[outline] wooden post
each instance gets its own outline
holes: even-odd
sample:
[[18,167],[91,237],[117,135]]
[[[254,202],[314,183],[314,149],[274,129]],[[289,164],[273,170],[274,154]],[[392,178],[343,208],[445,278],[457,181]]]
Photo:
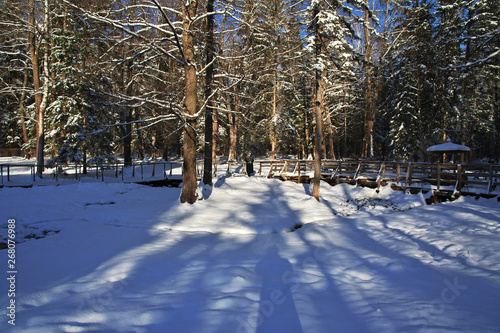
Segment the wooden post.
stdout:
[[457,179],[456,192],[461,193],[462,183],[462,173],[463,171],[462,164],[459,164],[457,167]]
[[440,189],[441,173],[441,164],[438,163],[437,166],[437,191],[441,190]]
[[356,172],[354,176],[355,181],[360,175],[361,174],[362,162],[359,162]]
[[287,171],[288,164],[288,161],[285,161],[285,162],[280,172],[280,176],[283,176],[281,175]]
[[489,178],[490,178],[488,186],[488,194],[490,194],[491,190],[492,190],[494,181],[493,176],[493,165],[490,165],[489,168]]
[[298,175],[300,178],[300,161],[297,161],[294,169],[293,173],[295,176],[295,174],[298,170]]
[[152,176],[150,177],[154,178],[155,176],[155,165],[157,164],[153,163],[153,167]]
[[340,177],[342,173],[342,163],[343,162],[339,161],[338,170],[338,172],[336,176],[336,180],[337,184],[340,183]]
[[404,188],[405,192],[407,187],[409,184],[411,187],[412,173],[412,168],[411,161],[408,165],[407,171],[405,184]]
[[275,161],[271,161],[270,167],[268,175],[268,178],[272,177],[273,171],[273,162]]
[[381,185],[381,183],[385,178],[385,163],[383,162],[380,167],[378,176],[376,181],[377,183],[377,190],[379,190]]
[[400,181],[400,165],[398,162],[397,167],[397,175],[396,182],[399,183]]

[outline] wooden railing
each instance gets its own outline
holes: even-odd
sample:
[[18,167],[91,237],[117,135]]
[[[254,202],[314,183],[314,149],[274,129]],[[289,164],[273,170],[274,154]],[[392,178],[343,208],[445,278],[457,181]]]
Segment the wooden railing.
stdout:
[[41,180],[36,174],[36,166],[32,164],[0,164],[0,185],[30,185],[50,181],[78,180],[94,178],[101,181],[105,181],[105,179],[115,179],[123,181],[128,180],[140,180],[170,177],[177,175],[182,175],[181,170],[181,163],[177,162],[155,162],[151,163],[134,163],[126,165],[122,163],[106,164],[89,164],[85,167],[81,164],[70,164],[47,166]]
[[[466,164],[409,163],[397,162],[381,162],[357,160],[345,161],[321,160],[321,178],[331,184],[343,183],[360,184],[376,187],[392,183],[394,188],[407,189],[420,189],[472,193],[491,194],[500,183],[500,165]],[[259,161],[258,174],[266,177],[301,182],[310,182],[314,174],[314,160],[276,160],[274,161]]]
[[[495,195],[500,193],[496,188],[500,185],[500,165],[484,164],[458,164],[410,163],[388,161],[382,162],[358,160],[339,161],[335,160],[321,160],[321,176],[323,180],[331,184],[347,183],[359,185],[364,185],[376,188],[389,184],[395,189],[410,190],[430,190],[466,194]],[[76,181],[93,178],[99,181],[111,180],[122,181],[134,181],[169,178],[180,178],[182,174],[181,162],[153,162],[151,163],[134,163],[130,165],[118,164],[97,164],[87,165],[85,174],[83,165],[56,165],[45,171],[43,181],[36,176],[36,167],[32,164],[0,164],[0,185],[31,185],[49,180],[64,181],[72,179]],[[260,176],[304,183],[311,182],[314,175],[314,160],[257,160],[255,164],[256,175]],[[246,172],[245,163],[240,161],[234,162],[217,163],[213,167],[214,174],[219,170],[228,174],[242,174]],[[197,169],[198,178],[202,176],[203,169],[203,163],[199,162]],[[227,167],[226,171],[221,166]]]

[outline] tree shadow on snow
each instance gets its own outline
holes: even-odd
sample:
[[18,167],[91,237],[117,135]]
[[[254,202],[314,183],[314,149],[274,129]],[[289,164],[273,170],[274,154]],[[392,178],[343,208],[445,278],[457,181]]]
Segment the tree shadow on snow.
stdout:
[[[464,271],[436,267],[390,246],[382,237],[400,237],[402,241],[429,249],[440,255],[437,248],[400,231],[392,230],[389,220],[393,214],[372,216],[381,228],[364,229],[353,219],[336,217],[335,206],[323,197],[322,202],[332,210],[331,222],[311,223],[292,233],[260,230],[246,234],[177,231],[166,228],[138,228],[133,237],[126,238],[105,255],[97,258],[76,257],[74,267],[81,266],[81,270],[66,273],[48,289],[44,304],[23,305],[18,314],[22,319],[21,328],[47,330],[56,327],[69,331],[77,328],[96,331],[201,332],[391,332],[429,330],[452,327],[467,330],[467,302],[475,299],[472,294],[489,292],[488,300],[500,297],[500,288],[487,277],[479,278]],[[259,201],[245,203],[245,209],[251,216],[244,222],[248,228],[258,219],[284,219],[295,225],[297,214],[287,202],[282,187],[267,183]],[[193,219],[197,208],[196,204],[177,217],[181,219]],[[498,321],[485,317],[485,328],[500,327]],[[238,219],[239,211],[226,211],[225,220]],[[181,204],[175,204],[161,214],[167,216]],[[258,211],[264,207],[266,212],[275,212],[270,216]],[[494,304],[494,299],[482,307]]]
[[[470,265],[462,258],[453,257],[441,250],[434,244],[417,237],[410,232],[411,226],[406,229],[397,229],[391,226],[391,220],[406,213],[373,214],[366,210],[365,221],[354,215],[348,218],[338,218],[338,223],[342,224],[338,231],[340,244],[336,243],[337,239],[324,239],[325,248],[334,249],[333,253],[325,252],[321,260],[316,260],[317,265],[326,271],[333,266],[338,266],[334,275],[328,274],[332,290],[338,289],[346,302],[345,308],[352,308],[353,319],[366,322],[366,326],[355,328],[364,331],[377,331],[377,325],[369,324],[371,318],[376,322],[386,322],[390,324],[384,330],[395,332],[405,330],[411,331],[445,329],[451,328],[465,330],[481,327],[492,332],[500,326],[500,321],[492,314],[490,306],[500,295],[500,286],[491,280],[497,273]],[[323,203],[336,213],[334,205],[326,199],[322,198]],[[303,228],[298,233],[303,236],[304,241],[312,246],[303,232]],[[441,265],[441,260],[447,260],[447,264]],[[414,217],[418,220],[419,216],[415,213]]]

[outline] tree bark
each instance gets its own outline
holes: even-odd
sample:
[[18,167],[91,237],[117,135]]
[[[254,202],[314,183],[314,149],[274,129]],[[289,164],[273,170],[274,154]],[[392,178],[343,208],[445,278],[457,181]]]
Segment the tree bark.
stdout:
[[37,122],[36,131],[36,136],[37,140],[36,147],[36,153],[37,159],[36,161],[37,169],[36,173],[38,177],[42,178],[44,169],[44,125],[45,111],[48,104],[48,98],[50,85],[49,66],[49,51],[50,53],[49,36],[50,31],[49,24],[49,4],[48,0],[44,1],[43,36],[43,50],[44,54],[43,58],[44,66],[44,79],[43,92],[40,86],[40,69],[38,48],[35,31],[35,0],[30,0],[29,7],[30,12],[28,18],[30,26],[30,52],[33,69],[33,74],[35,94],[35,109]]
[[214,10],[214,0],[208,0],[206,8],[207,16],[206,23],[207,21],[206,42],[206,57],[208,66],[206,70],[205,85],[205,99],[207,100],[207,104],[205,114],[205,140],[204,163],[204,168],[203,183],[212,186],[213,147],[214,143],[213,141],[214,135],[213,130],[214,126],[214,113],[212,93],[213,71],[213,64],[211,64],[214,58],[214,16],[211,14]]
[[[28,138],[26,125],[25,120],[25,113],[26,115],[24,104],[26,97],[26,90],[28,83],[28,70],[26,67],[25,71],[23,85],[23,91],[20,98],[19,105],[19,112],[22,130],[23,137],[23,141],[25,148],[23,149],[23,153],[25,158],[29,159],[31,158],[31,154],[29,148],[27,148],[28,142]],[[28,49],[29,51],[29,47],[28,45]]]
[[323,131],[322,110],[320,97],[321,91],[321,85],[318,81],[317,94],[317,98],[318,98],[314,104],[314,110],[316,117],[315,140],[315,150],[314,163],[315,167],[314,172],[314,180],[312,196],[317,200],[320,201],[320,192],[321,170],[322,142]]
[[[313,103],[314,113],[316,118],[315,137],[314,175],[312,196],[317,200],[320,201],[320,192],[321,170],[322,143],[323,141],[323,110],[324,88],[324,80],[322,76],[322,72],[317,68],[315,71],[315,97]],[[316,41],[315,46],[315,52],[316,62],[320,63],[320,55],[323,47],[322,40],[320,33],[320,26],[317,21],[314,27],[314,33]],[[314,18],[319,12],[319,7],[316,5]]]
[[229,149],[228,160],[235,160],[237,156],[237,151],[238,129],[238,105],[239,99],[237,95],[237,91],[236,90],[233,98],[233,102],[231,102],[231,98],[228,94],[229,116],[228,114],[229,120]]
[[277,110],[277,69],[274,74],[273,87],[273,101],[271,118],[270,131],[271,154],[271,160],[275,160],[276,151],[277,143],[277,119],[278,115]]
[[335,160],[334,140],[334,135],[332,126],[333,126],[331,119],[330,113],[326,109],[326,119],[327,125],[326,129],[328,136],[328,149],[327,158],[331,160]]
[[197,138],[196,129],[197,93],[197,75],[194,60],[195,51],[194,44],[194,39],[191,33],[191,19],[196,16],[197,2],[193,0],[183,5],[183,33],[182,37],[184,57],[185,85],[185,108],[184,141],[183,182],[180,199],[181,203],[187,203],[194,204],[197,200],[196,154],[196,142]]
[[372,57],[372,51],[371,36],[369,28],[370,18],[368,6],[369,2],[365,0],[366,5],[365,14],[365,28],[364,26],[365,51],[364,49],[366,66],[365,73],[366,77],[365,98],[365,135],[364,146],[362,154],[362,157],[368,157],[373,158],[374,153],[373,146],[373,137],[375,117],[375,113],[373,105],[372,78],[372,69],[371,65]]

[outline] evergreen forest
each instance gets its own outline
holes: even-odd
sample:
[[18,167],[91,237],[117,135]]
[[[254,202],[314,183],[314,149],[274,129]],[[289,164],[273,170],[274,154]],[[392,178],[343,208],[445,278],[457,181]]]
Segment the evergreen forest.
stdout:
[[120,155],[127,164],[134,158],[179,156],[240,159],[250,150],[255,156],[307,158],[319,154],[326,159],[359,158],[383,160],[424,161],[428,159],[426,147],[449,141],[471,147],[474,160],[497,162],[500,158],[500,1],[493,0],[222,0],[1,0],[0,8],[0,148],[16,148],[42,165],[51,161],[70,163],[106,162]]

